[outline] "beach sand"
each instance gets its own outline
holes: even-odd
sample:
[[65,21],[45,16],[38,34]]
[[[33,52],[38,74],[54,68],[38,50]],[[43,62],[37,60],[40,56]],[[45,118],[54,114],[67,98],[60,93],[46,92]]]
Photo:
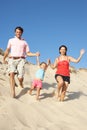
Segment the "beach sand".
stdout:
[[[31,83],[34,77],[35,73],[39,66],[31,64],[26,64],[25,67],[24,88],[16,87],[16,98],[11,98],[10,93],[9,77],[6,72],[7,70],[7,65],[2,64],[2,60],[3,56],[0,56],[0,130],[82,130],[82,129],[86,130],[87,128],[87,70],[85,69],[80,69],[72,72],[71,75],[71,82],[68,88],[64,102],[59,102],[53,95],[53,91],[57,91],[56,82],[54,78],[55,70],[50,69],[50,67],[47,69],[43,83],[43,89],[41,90],[40,101],[36,101],[35,97],[36,95],[36,91],[37,90],[33,91],[32,96],[27,93],[27,92],[30,88]],[[17,84],[18,84],[17,77],[15,77],[16,79]]]

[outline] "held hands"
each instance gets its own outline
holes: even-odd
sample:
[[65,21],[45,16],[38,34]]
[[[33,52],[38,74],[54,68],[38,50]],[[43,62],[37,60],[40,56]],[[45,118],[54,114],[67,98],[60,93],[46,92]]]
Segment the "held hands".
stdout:
[[9,63],[5,60],[3,60],[3,64],[7,64]]
[[51,63],[50,59],[47,59],[47,65],[50,65]]
[[48,59],[47,62],[48,66],[49,64],[51,68],[54,69],[54,64],[52,64],[50,59]]
[[36,56],[40,56],[40,53],[38,52],[36,52]]

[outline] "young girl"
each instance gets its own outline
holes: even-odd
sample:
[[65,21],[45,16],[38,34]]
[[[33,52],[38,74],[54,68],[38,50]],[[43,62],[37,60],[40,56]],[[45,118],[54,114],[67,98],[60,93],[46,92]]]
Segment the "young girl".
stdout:
[[41,67],[37,70],[35,77],[35,78],[32,83],[30,90],[28,90],[28,92],[31,96],[33,90],[36,88],[37,88],[36,100],[39,100],[40,91],[42,88],[42,82],[44,78],[45,72],[50,62],[50,60],[48,60],[48,63],[42,62],[41,62],[39,66]]

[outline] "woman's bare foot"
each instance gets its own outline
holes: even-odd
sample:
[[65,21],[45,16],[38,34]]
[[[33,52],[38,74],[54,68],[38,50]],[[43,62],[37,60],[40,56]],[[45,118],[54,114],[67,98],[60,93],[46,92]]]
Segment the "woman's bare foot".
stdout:
[[11,97],[14,98],[16,97],[14,92],[12,95],[11,93]]
[[60,101],[64,101],[65,95],[66,94],[61,94]]
[[35,100],[40,101],[40,98],[38,97],[35,98],[37,99]]
[[55,89],[52,93],[52,97],[56,96]]

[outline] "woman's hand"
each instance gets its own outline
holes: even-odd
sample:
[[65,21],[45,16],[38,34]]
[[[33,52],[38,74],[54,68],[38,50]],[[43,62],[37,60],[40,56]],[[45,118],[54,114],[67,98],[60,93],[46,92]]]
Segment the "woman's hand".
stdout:
[[83,49],[80,50],[80,55],[83,55],[85,52],[85,50]]

